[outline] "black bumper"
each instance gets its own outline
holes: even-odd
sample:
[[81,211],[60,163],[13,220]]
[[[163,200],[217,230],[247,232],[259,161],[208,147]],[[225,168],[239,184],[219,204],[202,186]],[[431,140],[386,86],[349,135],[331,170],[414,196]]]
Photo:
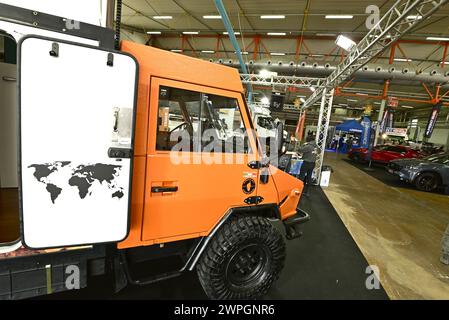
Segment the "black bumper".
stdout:
[[303,233],[297,230],[297,226],[306,222],[310,220],[310,215],[306,212],[300,209],[297,209],[297,213],[293,216],[283,221],[284,226],[286,230],[286,238],[289,240],[299,238],[302,234]]

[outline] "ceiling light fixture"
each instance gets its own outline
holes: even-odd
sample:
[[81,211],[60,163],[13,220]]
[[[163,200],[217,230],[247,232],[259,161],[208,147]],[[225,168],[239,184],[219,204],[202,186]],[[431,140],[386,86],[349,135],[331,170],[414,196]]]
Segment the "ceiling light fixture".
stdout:
[[449,38],[445,37],[427,37],[426,40],[435,41],[449,41]]
[[356,44],[353,40],[343,35],[339,35],[336,40],[336,45],[340,47],[346,51],[350,51]]
[[285,56],[285,53],[279,53],[273,52],[269,54],[272,56]]
[[[234,32],[235,35],[239,35],[242,33],[238,32]],[[226,32],[223,32],[224,35],[228,35],[230,33]]]
[[285,19],[285,15],[261,15],[260,18],[263,19]]
[[399,62],[412,62],[412,61],[411,59],[399,58],[395,58],[394,61]]
[[220,19],[223,18],[219,15],[204,15],[203,18],[206,19]]
[[206,53],[211,54],[215,53],[215,51],[211,50],[201,50],[202,53]]
[[259,75],[263,77],[269,77],[271,76],[271,72],[265,69],[263,69],[259,71]]
[[401,107],[411,109],[415,107],[404,105],[401,106]]
[[173,16],[153,16],[153,19],[160,20],[168,20],[173,18]]
[[182,34],[189,35],[196,35],[200,33],[196,31],[185,31],[181,33],[184,33]]
[[336,14],[335,15],[331,14],[333,15],[326,15],[325,18],[328,19],[353,19],[353,15]]
[[178,53],[183,51],[180,49],[172,49],[169,51],[174,52],[178,52]]
[[284,36],[287,34],[284,32],[268,32],[267,35],[272,36]]
[[338,34],[328,33],[316,33],[316,36],[323,37],[336,37],[337,35]]
[[159,31],[148,31],[145,33],[152,35],[159,35],[162,33]]
[[421,20],[423,17],[420,15],[410,15],[405,19],[410,20]]

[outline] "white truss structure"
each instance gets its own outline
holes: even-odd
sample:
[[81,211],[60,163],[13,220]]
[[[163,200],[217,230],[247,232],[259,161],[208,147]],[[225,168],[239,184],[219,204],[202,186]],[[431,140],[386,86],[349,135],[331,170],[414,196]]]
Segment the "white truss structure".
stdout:
[[241,79],[242,83],[247,84],[259,85],[264,86],[278,86],[287,87],[306,88],[315,87],[317,88],[324,85],[326,78],[299,77],[291,76],[265,76],[253,74],[240,74]]
[[334,88],[342,83],[354,74],[358,70],[396,41],[419,24],[424,21],[440,8],[448,3],[449,0],[398,0],[391,8],[357,45],[352,48],[348,55],[344,60],[328,77],[322,86],[318,88],[306,101],[303,107],[308,108],[321,98],[326,88]]
[[317,151],[317,157],[314,172],[314,176],[316,179],[316,183],[319,184],[320,182],[322,164],[323,166],[324,153],[326,146],[327,136],[331,114],[332,112],[332,106],[334,94],[334,89],[325,88],[322,96],[319,114],[317,129],[316,137]]
[[[294,104],[284,104],[283,106],[283,110],[294,111],[300,111],[300,108],[295,106]],[[253,106],[258,107],[269,108],[270,106],[266,104],[263,104],[259,102],[251,102],[250,105]]]

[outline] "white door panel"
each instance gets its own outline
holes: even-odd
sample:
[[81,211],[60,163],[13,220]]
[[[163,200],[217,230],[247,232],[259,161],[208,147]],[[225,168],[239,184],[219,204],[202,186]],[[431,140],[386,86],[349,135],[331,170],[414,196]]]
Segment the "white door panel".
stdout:
[[[126,237],[128,230],[130,187],[131,158],[121,155],[117,158],[108,157],[108,149],[132,150],[132,140],[137,66],[134,59],[124,54],[113,53],[113,66],[107,66],[108,52],[89,47],[84,47],[54,40],[31,37],[23,40],[20,47],[20,88],[21,164],[23,239],[26,245],[33,248],[42,248],[119,241]],[[58,43],[59,55],[55,57],[50,55],[54,43]]]

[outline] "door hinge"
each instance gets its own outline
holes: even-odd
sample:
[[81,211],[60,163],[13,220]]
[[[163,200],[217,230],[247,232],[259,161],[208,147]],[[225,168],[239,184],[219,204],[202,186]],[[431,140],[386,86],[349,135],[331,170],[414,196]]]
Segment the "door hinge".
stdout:
[[107,58],[107,66],[113,67],[114,63],[114,55],[112,53],[108,53]]
[[59,57],[59,44],[55,42],[53,44],[52,42],[51,50],[49,52],[50,56],[55,57]]
[[243,201],[247,204],[259,204],[259,203],[263,202],[264,198],[260,196],[252,196],[247,198]]
[[247,164],[251,169],[259,169],[269,167],[269,161],[252,161]]

